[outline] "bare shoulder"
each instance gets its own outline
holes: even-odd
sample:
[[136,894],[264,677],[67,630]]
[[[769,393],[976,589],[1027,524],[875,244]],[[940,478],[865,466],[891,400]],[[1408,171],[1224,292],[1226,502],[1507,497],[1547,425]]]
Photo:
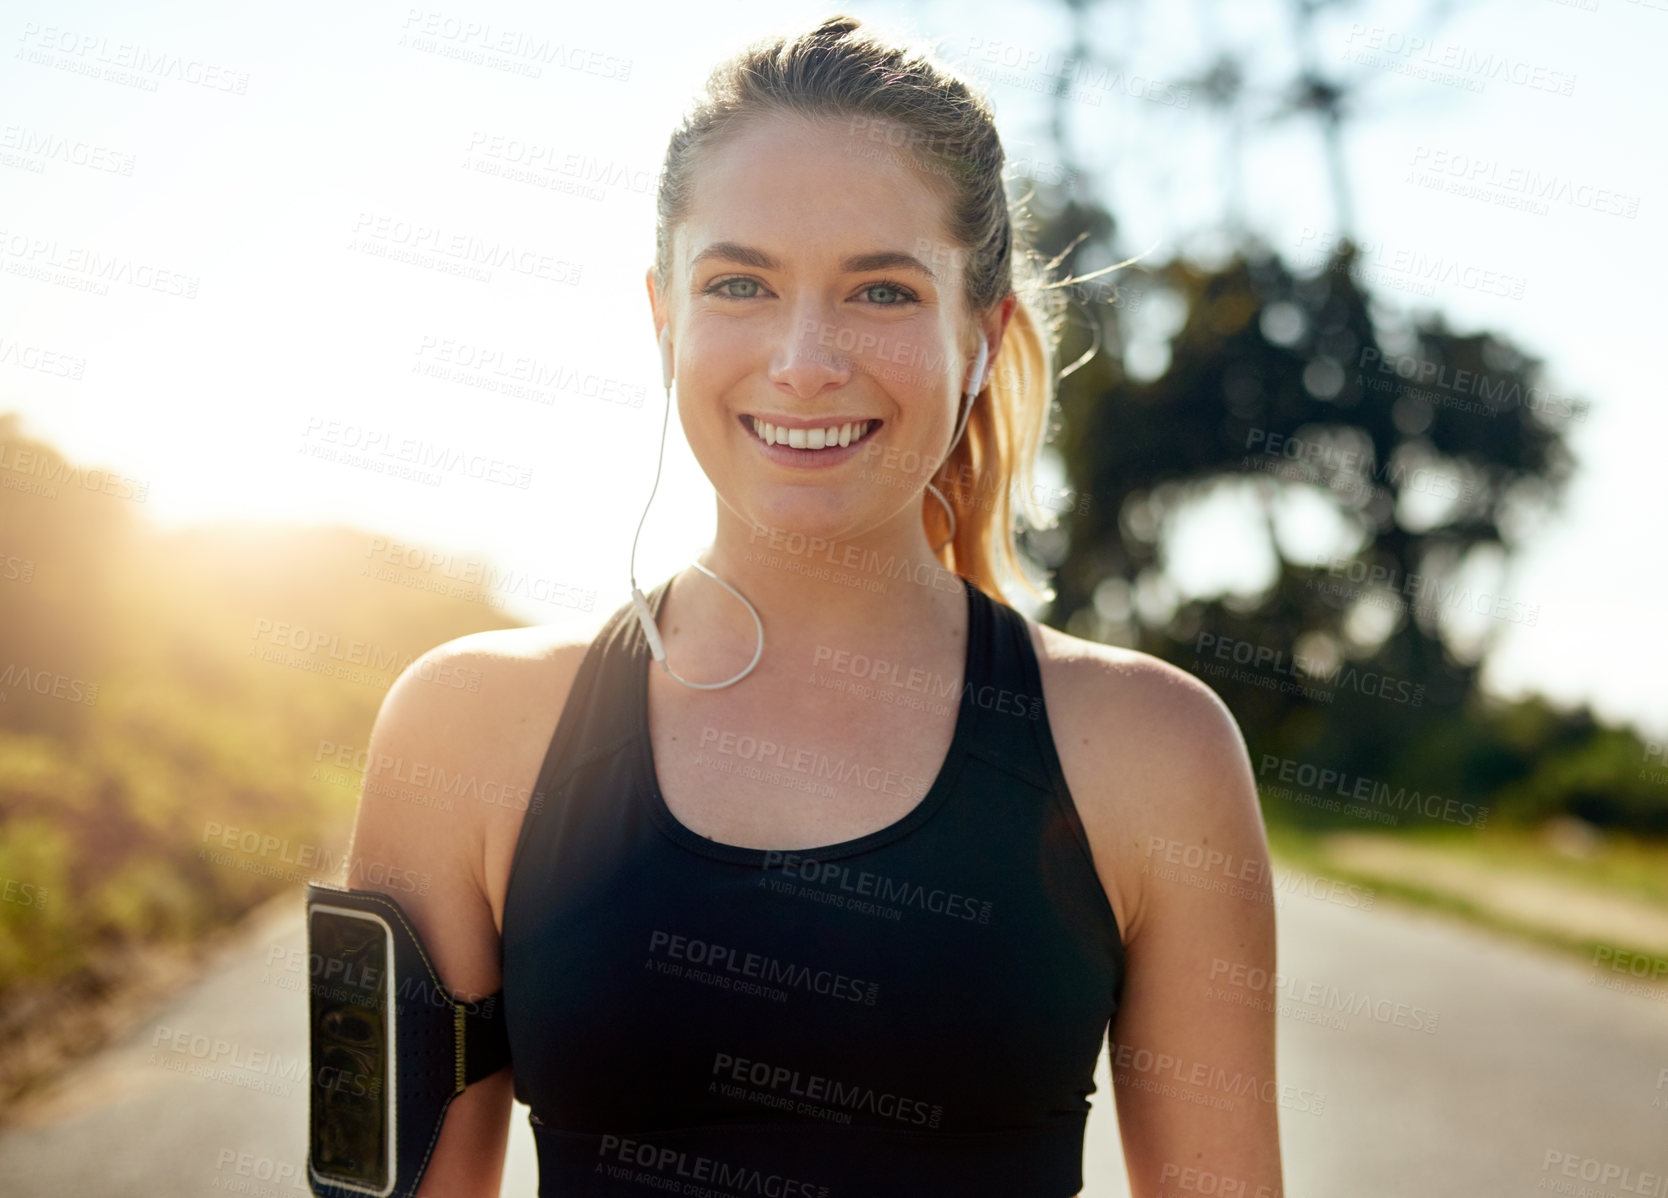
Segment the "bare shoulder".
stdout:
[[374,885],[379,877],[405,878],[405,885],[385,887],[411,911],[421,933],[434,938],[438,966],[448,957],[457,963],[458,987],[475,980],[486,994],[497,988],[496,945],[509,860],[542,762],[573,681],[599,620],[579,624],[542,625],[469,634],[438,645],[416,658],[389,688],[372,730],[350,861],[349,885]]
[[[348,886],[383,891],[399,902],[424,945],[446,991],[468,1002],[501,989],[500,953],[503,897],[509,859],[547,747],[594,629],[588,626],[537,626],[469,634],[430,649],[404,669],[386,695],[370,735],[366,772],[348,859]],[[475,1083],[452,1101],[427,1168],[422,1193],[479,1196],[499,1193],[513,1093],[513,1070],[508,1067]]]
[[1219,696],[1203,680],[1147,653],[1086,640],[1027,619],[1042,678],[1049,723],[1066,781],[1088,834],[1098,870],[1127,944],[1138,934],[1149,903],[1142,883],[1155,845],[1208,844],[1227,852],[1266,856],[1266,839],[1249,760],[1237,722]]

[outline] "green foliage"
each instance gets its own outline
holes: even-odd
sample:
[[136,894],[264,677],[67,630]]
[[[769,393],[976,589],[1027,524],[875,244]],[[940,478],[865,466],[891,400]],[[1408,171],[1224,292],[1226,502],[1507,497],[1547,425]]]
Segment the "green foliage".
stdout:
[[[358,791],[351,771],[321,769],[321,744],[365,746],[381,700],[401,667],[423,651],[459,635],[515,623],[488,604],[430,592],[403,570],[390,582],[368,572],[370,534],[346,528],[220,527],[161,534],[135,515],[133,502],[72,482],[79,468],[23,435],[15,415],[0,415],[0,447],[42,456],[55,494],[0,487],[0,672],[16,667],[0,688],[0,886],[12,887],[0,905],[0,996],[18,983],[47,981],[84,967],[111,942],[189,940],[230,920],[345,854]],[[317,653],[279,653],[271,629],[282,623],[337,638]],[[223,829],[255,830],[263,840],[257,852],[222,847]],[[354,641],[373,646],[382,669],[347,663]],[[353,672],[340,678],[306,666]]]
[[[1303,274],[1254,241],[1215,267],[1174,259],[1105,304],[1079,304],[1062,346],[1062,361],[1101,349],[1061,382],[1056,450],[1079,499],[1057,529],[1031,541],[1040,558],[1055,568],[1056,597],[1045,618],[1079,636],[1137,647],[1200,675],[1221,694],[1239,720],[1263,784],[1289,760],[1364,787],[1458,798],[1514,821],[1564,813],[1649,834],[1668,834],[1668,789],[1646,765],[1644,743],[1632,732],[1601,728],[1585,713],[1559,714],[1537,699],[1508,711],[1481,693],[1478,676],[1489,649],[1510,624],[1532,631],[1539,607],[1510,588],[1513,555],[1559,501],[1575,464],[1565,436],[1586,406],[1548,390],[1541,362],[1497,333],[1456,333],[1436,313],[1409,317],[1369,293],[1355,247],[1344,240],[1314,274]],[[1235,507],[1270,571],[1253,593],[1183,595],[1172,574],[1176,528],[1206,500]],[[1110,216],[1088,203],[1071,201],[1038,234],[1039,247],[1073,273],[1090,250],[1113,254]],[[1268,803],[1269,816],[1309,826],[1362,826],[1362,807]],[[1126,353],[1137,340],[1162,344],[1168,359],[1132,377]]]

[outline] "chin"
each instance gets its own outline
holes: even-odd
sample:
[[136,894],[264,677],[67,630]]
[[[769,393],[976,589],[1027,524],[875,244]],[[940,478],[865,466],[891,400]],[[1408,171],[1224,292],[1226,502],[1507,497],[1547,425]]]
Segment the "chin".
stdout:
[[[743,487],[750,495],[743,503],[725,501],[725,505],[759,535],[761,546],[766,535],[801,536],[830,540],[854,535],[869,522],[863,519],[862,506],[866,497],[863,493],[852,493],[849,502],[841,502],[835,494],[843,489],[801,482],[767,489],[771,494],[754,487]],[[871,521],[877,523],[886,516],[877,512]]]

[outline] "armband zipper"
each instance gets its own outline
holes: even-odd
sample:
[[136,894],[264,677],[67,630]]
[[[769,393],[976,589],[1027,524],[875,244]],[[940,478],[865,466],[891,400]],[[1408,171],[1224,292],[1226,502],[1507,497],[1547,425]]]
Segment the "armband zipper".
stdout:
[[455,1051],[455,1082],[454,1095],[462,1093],[466,1086],[465,1008],[461,1005],[453,1003]]

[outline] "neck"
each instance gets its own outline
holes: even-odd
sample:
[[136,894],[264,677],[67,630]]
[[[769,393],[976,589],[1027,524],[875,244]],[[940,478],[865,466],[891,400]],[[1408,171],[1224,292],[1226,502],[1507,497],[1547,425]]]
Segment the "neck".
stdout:
[[[765,650],[757,669],[764,670],[773,662],[798,661],[819,644],[875,651],[923,646],[964,625],[966,598],[962,580],[936,560],[921,522],[919,505],[911,505],[886,524],[852,534],[797,532],[753,526],[719,501],[716,538],[697,560],[747,598],[765,626]],[[728,677],[750,660],[759,636],[750,614],[725,588],[692,567],[679,572],[668,600],[671,619],[660,622],[660,633],[668,646],[678,643],[696,676]]]

